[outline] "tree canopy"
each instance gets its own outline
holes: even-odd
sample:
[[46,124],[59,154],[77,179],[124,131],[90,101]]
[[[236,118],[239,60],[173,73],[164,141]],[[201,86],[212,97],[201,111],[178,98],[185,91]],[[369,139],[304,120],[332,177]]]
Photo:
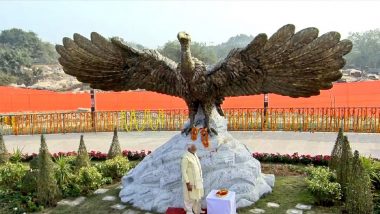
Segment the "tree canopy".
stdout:
[[[191,42],[191,52],[193,56],[199,59],[207,64],[214,64],[218,61],[224,59],[233,48],[238,48],[245,47],[253,38],[252,36],[248,36],[244,34],[241,34],[230,38],[227,42],[216,45],[208,45],[204,43],[196,42]],[[160,53],[177,62],[181,61],[180,60],[180,46],[179,42],[175,40],[176,41],[170,41],[166,43],[163,47],[159,48]]]
[[26,79],[30,79],[30,77],[27,78],[22,71],[22,66],[29,67],[33,64],[46,64],[57,63],[58,54],[56,52],[53,45],[49,43],[43,41],[33,32],[27,32],[20,29],[12,28],[14,29],[5,30],[1,31],[0,36],[0,85],[8,84],[17,81],[17,77],[21,79],[21,83],[25,83],[24,80]]
[[353,48],[351,52],[346,56],[347,65],[357,68],[361,69],[372,68],[380,68],[380,29],[374,29],[376,30],[371,30],[363,32],[359,32],[351,33],[348,38],[353,42]]

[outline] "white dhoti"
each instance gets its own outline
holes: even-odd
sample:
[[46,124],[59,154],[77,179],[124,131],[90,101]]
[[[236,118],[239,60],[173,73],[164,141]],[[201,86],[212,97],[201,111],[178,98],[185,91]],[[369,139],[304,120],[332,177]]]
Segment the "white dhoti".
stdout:
[[[201,200],[204,195],[203,184],[202,174],[201,167],[199,159],[196,155],[189,152],[186,152],[182,159],[181,166],[183,184],[183,188],[184,206],[187,214],[200,214],[201,210]],[[187,187],[187,183],[191,184],[192,190],[188,191]]]

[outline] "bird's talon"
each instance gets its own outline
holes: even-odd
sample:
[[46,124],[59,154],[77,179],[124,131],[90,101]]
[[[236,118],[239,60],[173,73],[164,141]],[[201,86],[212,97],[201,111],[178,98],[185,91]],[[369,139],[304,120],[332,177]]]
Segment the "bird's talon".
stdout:
[[207,128],[208,133],[210,136],[217,135],[218,135],[218,132],[213,128]]
[[192,128],[190,127],[186,127],[188,128],[184,128],[181,132],[181,134],[185,134],[187,136],[190,132]]

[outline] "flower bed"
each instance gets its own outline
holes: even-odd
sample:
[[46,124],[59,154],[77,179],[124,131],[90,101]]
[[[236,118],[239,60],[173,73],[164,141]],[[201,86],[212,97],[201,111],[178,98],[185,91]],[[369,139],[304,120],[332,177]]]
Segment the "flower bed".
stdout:
[[[122,151],[123,156],[128,158],[128,160],[141,160],[147,155],[151,153],[151,151],[146,152],[145,150],[137,151],[124,150],[123,153]],[[106,160],[107,158],[107,153],[105,153],[98,151],[90,151],[89,154],[91,160],[99,161]],[[55,158],[60,157],[72,156],[76,156],[78,152],[72,151],[70,152],[62,152],[54,153],[51,155]],[[26,162],[31,160],[38,155],[36,153],[28,154],[29,153],[22,155],[22,161]]]
[[297,164],[312,164],[318,166],[327,166],[330,159],[330,155],[318,155],[314,156],[308,155],[300,155],[297,153],[295,153],[291,155],[287,154],[271,153],[259,153],[255,152],[257,153],[253,153],[253,157],[260,161],[261,162],[280,163]]
[[[271,153],[259,153],[257,152],[252,154],[254,158],[255,158],[261,162],[268,163],[277,163],[300,164],[312,164],[318,166],[327,166],[330,159],[330,155],[318,155],[314,156],[308,155],[299,155],[297,152],[291,155],[287,154]],[[122,153],[124,157],[126,157],[130,160],[141,160],[147,155],[151,153],[151,151],[147,151],[143,150],[139,151],[124,150]],[[107,159],[107,154],[99,151],[90,151],[89,154],[91,160],[100,161]],[[62,156],[76,156],[77,152],[74,151],[70,152],[63,152],[53,153],[52,156],[56,158]],[[30,161],[33,157],[37,156],[36,152],[31,154],[24,154],[21,161]]]

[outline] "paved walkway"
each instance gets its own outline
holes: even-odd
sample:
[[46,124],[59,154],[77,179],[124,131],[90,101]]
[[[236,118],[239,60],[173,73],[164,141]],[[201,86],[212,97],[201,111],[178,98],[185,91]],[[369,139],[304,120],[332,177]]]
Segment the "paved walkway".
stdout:
[[[300,154],[309,154],[313,155],[320,154],[330,154],[336,138],[336,133],[281,132],[252,132],[236,131],[231,133],[236,139],[245,144],[253,152],[262,152],[288,154],[296,152]],[[157,131],[151,132],[148,131],[144,132],[119,132],[119,139],[122,149],[137,150],[152,150],[152,151],[164,143],[177,133],[176,131]],[[353,149],[357,149],[360,153],[374,157],[380,158],[380,134],[370,134],[346,133]],[[54,134],[46,135],[48,145],[51,152],[59,152],[74,151],[78,149],[80,134],[74,133],[72,134]],[[40,135],[34,135],[32,136],[4,136],[5,142],[9,151],[18,148],[22,149],[24,153],[38,152]],[[97,151],[107,152],[112,139],[112,133],[85,133],[84,138],[88,151],[94,150]]]

